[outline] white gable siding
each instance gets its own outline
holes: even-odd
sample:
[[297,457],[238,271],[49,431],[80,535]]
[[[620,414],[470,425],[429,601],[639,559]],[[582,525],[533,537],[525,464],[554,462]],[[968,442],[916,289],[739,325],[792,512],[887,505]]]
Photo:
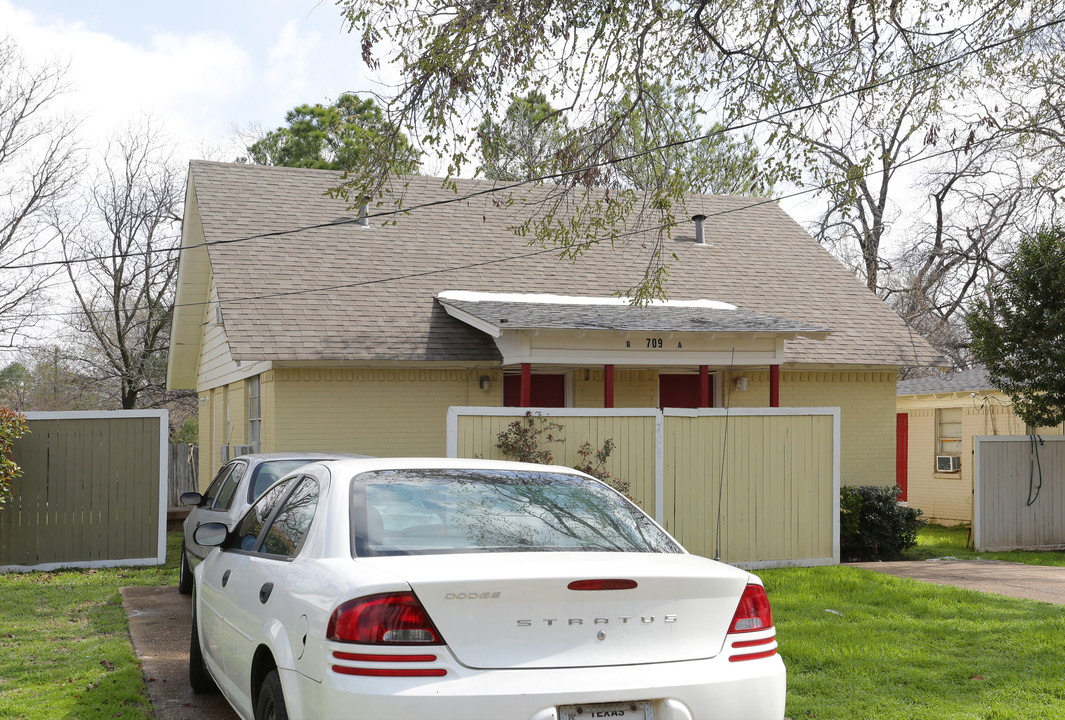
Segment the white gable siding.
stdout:
[[237,363],[232,357],[224,325],[217,322],[217,311],[219,303],[217,290],[213,276],[210,281],[209,301],[203,311],[201,349],[197,378],[197,390],[201,391],[223,385],[270,370],[272,365],[269,361]]

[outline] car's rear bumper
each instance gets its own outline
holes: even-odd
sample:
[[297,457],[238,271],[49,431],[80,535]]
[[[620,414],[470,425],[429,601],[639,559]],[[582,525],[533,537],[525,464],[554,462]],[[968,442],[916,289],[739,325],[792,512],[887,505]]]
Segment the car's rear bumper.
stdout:
[[646,665],[527,670],[475,670],[458,666],[449,667],[446,676],[433,678],[356,677],[340,675],[328,669],[321,684],[295,672],[282,673],[292,720],[359,718],[423,718],[430,720],[557,720],[557,706],[564,705],[651,700],[656,720],[780,720],[784,717],[786,672],[779,654],[756,660],[730,663],[724,655],[713,659]]

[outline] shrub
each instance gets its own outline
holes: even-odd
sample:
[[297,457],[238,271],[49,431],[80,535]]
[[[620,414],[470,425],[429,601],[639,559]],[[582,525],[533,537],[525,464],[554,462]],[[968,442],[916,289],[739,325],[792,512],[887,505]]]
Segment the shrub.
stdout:
[[171,442],[179,444],[183,444],[194,445],[198,444],[198,436],[199,430],[197,418],[187,418],[179,428],[171,433]]
[[924,522],[919,509],[902,506],[898,503],[899,487],[854,486],[842,488],[840,499],[840,534],[841,556],[846,561],[886,560],[901,558],[902,551],[915,545],[918,529]]
[[20,469],[10,456],[13,442],[28,432],[25,416],[17,412],[4,408],[0,408],[0,510],[11,497],[11,485],[22,474]]
[[[553,452],[541,446],[546,443],[563,443],[564,439],[556,437],[555,433],[564,429],[562,425],[539,414],[533,415],[531,411],[527,411],[522,419],[510,423],[506,429],[498,434],[496,446],[507,459],[540,464],[554,464]],[[622,479],[612,477],[607,471],[605,465],[615,446],[615,442],[611,438],[606,440],[601,448],[597,450],[587,441],[576,451],[582,459],[574,469],[590,475],[610,485],[627,496],[630,484]]]

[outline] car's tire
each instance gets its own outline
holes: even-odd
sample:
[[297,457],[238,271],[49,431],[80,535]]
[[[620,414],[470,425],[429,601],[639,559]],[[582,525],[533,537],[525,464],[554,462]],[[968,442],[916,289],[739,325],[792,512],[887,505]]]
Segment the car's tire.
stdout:
[[288,715],[278,671],[274,669],[265,676],[255,704],[254,720],[288,720]]
[[217,691],[217,686],[208,671],[204,662],[199,637],[197,619],[194,611],[193,616],[189,655],[189,681],[193,692],[199,694]]
[[183,545],[181,552],[181,557],[179,567],[179,575],[178,590],[180,594],[187,595],[191,594],[193,585],[193,575],[189,564],[186,550]]

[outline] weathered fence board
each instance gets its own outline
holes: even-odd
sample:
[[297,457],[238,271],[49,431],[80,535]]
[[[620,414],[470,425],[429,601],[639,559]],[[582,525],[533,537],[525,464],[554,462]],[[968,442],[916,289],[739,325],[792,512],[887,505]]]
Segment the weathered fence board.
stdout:
[[0,570],[157,564],[165,563],[165,514],[167,498],[167,411],[134,411],[51,413],[26,413],[30,432],[14,444],[13,456],[24,472],[15,485],[12,500],[0,513]]

